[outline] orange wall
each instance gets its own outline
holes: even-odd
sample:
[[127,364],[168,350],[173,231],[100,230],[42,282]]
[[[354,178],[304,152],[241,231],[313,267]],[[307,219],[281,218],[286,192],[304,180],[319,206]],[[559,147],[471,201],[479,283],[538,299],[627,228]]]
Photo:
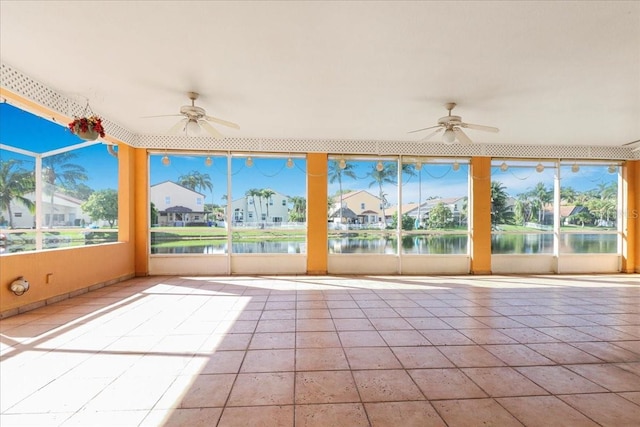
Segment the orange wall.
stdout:
[[150,206],[148,195],[149,179],[147,150],[143,149],[135,149],[133,155],[134,175],[134,186],[135,200],[131,203],[132,211],[132,219],[135,225],[134,239],[135,245],[135,272],[136,276],[144,276],[148,275],[149,268],[148,266],[149,262],[148,258],[149,250],[148,244],[149,239],[148,237]]
[[623,173],[623,183],[627,205],[625,210],[626,220],[626,229],[624,233],[626,240],[626,245],[623,255],[622,271],[626,273],[640,272],[640,160],[627,161]]
[[491,274],[491,158],[487,157],[475,157],[471,159],[471,194],[472,206],[471,218],[472,222],[471,237],[471,274]]
[[328,204],[327,198],[328,186],[327,180],[328,166],[328,158],[327,154],[319,153],[310,153],[307,157],[307,232],[307,273],[310,274],[320,275],[327,274],[328,252],[327,246],[328,232],[327,218]]
[[[119,242],[111,244],[59,249],[35,252],[0,255],[0,313],[22,307],[27,307],[41,303],[50,299],[63,298],[68,295],[94,285],[109,283],[134,276],[135,268],[134,252],[135,224],[132,220],[134,214],[133,203],[136,198],[134,183],[134,174],[136,166],[132,154],[133,149],[122,143],[118,144],[118,185],[119,199],[118,234]],[[30,101],[3,90],[2,95],[14,102],[27,106],[29,110],[46,117],[53,118],[60,123],[65,123],[71,119],[51,112]],[[9,289],[10,283],[20,276],[24,276],[30,283],[30,290],[21,296],[14,295]],[[118,143],[114,138],[107,136],[106,140],[113,143]]]

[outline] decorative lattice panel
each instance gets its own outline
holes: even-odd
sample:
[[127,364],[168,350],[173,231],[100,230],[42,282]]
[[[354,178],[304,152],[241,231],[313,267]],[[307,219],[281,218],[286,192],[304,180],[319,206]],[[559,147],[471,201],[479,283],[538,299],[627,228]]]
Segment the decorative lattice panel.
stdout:
[[[137,148],[146,148],[155,150],[219,151],[242,152],[288,153],[294,154],[314,152],[338,154],[386,156],[391,155],[449,157],[485,156],[503,158],[552,159],[587,159],[623,160],[640,158],[640,150],[630,147],[555,146],[492,145],[480,144],[464,145],[460,144],[448,145],[436,143],[421,143],[414,141],[332,140],[237,138],[216,139],[205,137],[197,137],[154,135],[136,135],[103,116],[103,123],[108,134],[113,137]],[[80,104],[34,80],[5,64],[0,64],[0,86],[58,113],[70,117],[83,114],[85,106]]]
[[[49,88],[7,65],[3,63],[0,66],[0,86],[12,92],[30,100],[52,111],[70,118],[74,116],[81,116],[85,111],[86,106],[79,104],[75,101]],[[128,144],[132,144],[135,136],[133,133],[114,123],[107,118],[101,116],[103,124],[107,133],[115,138]]]

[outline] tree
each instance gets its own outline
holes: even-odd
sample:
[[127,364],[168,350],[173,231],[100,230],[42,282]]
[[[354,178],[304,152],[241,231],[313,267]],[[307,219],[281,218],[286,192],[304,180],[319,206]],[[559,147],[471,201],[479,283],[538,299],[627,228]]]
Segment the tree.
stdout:
[[257,223],[258,219],[258,214],[256,205],[255,201],[256,197],[260,197],[261,191],[261,190],[253,188],[248,190],[244,193],[247,198],[251,198],[254,209],[255,215],[255,220]]
[[511,213],[507,205],[508,195],[506,189],[502,183],[495,181],[491,181],[491,211],[492,225],[496,226],[499,224],[507,224],[511,222],[513,218],[513,213]]
[[81,205],[82,210],[90,216],[93,221],[104,220],[108,222],[109,227],[113,227],[118,217],[118,194],[116,190],[110,189],[100,190],[93,193],[86,202]]
[[532,197],[533,203],[537,210],[538,216],[538,223],[541,224],[544,222],[545,212],[545,206],[549,204],[553,199],[553,190],[546,187],[543,182],[539,182],[528,194]]
[[440,201],[433,209],[429,212],[428,223],[429,228],[445,228],[451,225],[453,218],[453,214],[450,208]]
[[383,184],[387,183],[396,184],[397,182],[397,170],[394,162],[393,166],[386,165],[380,170],[377,169],[377,165],[372,165],[372,171],[368,175],[374,180],[369,184],[369,188],[377,184],[378,188],[378,193],[381,204],[383,222],[386,226],[386,215],[385,210],[386,200],[385,195],[383,192]]
[[276,194],[274,190],[268,189],[262,189],[260,193],[260,197],[265,199],[266,203],[266,218],[268,222],[269,220],[269,206],[271,197]]
[[[407,214],[403,214],[402,217],[402,221],[401,226],[403,231],[404,230],[410,231],[414,229],[414,225],[415,221],[411,216]],[[398,217],[398,213],[396,212],[395,212],[392,217],[392,228],[397,228]]]
[[289,221],[294,222],[306,222],[306,198],[299,196],[293,196],[289,198],[289,202],[291,202],[293,206],[289,213]]
[[349,163],[345,163],[344,168],[341,168],[339,162],[334,160],[329,162],[328,169],[328,178],[330,183],[338,182],[339,188],[339,201],[340,203],[338,209],[341,214],[340,221],[342,224],[342,215],[343,199],[342,182],[343,176],[349,177],[353,179],[357,179],[355,173],[353,169],[353,165]]
[[11,208],[11,201],[16,200],[27,208],[33,213],[36,205],[29,199],[23,196],[35,190],[35,182],[33,173],[22,169],[20,160],[12,159],[0,162],[0,210],[6,210],[9,217],[9,227],[13,229],[13,216]]
[[154,203],[152,201],[150,204],[150,218],[151,224],[152,226],[158,224],[158,211]]
[[54,199],[56,192],[56,185],[66,189],[71,189],[76,188],[79,182],[88,180],[87,173],[83,166],[69,162],[78,156],[72,152],[65,152],[53,156],[42,158],[43,181],[47,184],[45,189],[50,195],[50,205],[51,211],[49,216],[49,220],[47,225],[51,226],[53,224],[54,204]]
[[[185,175],[178,176],[178,183],[183,186],[193,191],[200,191],[209,190],[211,193],[212,202],[213,200],[213,186],[210,175],[206,173],[202,173],[196,170],[194,170]],[[214,215],[213,210],[211,210],[212,216]]]

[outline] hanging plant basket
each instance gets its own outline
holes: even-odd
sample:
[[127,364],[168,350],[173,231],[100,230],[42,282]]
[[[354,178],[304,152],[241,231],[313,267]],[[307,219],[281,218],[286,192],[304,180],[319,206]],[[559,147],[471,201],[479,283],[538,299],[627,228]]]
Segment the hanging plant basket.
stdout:
[[72,133],[76,134],[80,138],[87,141],[91,141],[95,140],[99,137],[105,137],[105,132],[100,118],[94,115],[87,117],[76,117],[68,126]]

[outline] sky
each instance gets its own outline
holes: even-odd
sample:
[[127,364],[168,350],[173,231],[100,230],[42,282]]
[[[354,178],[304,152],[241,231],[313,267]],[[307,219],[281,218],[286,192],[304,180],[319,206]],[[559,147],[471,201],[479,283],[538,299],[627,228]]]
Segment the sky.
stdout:
[[[306,160],[302,157],[292,157],[293,163],[291,168],[287,167],[287,157],[260,156],[255,154],[251,168],[246,165],[246,157],[231,157],[232,200],[242,197],[249,188],[268,188],[289,196],[306,196]],[[0,144],[18,148],[42,154],[54,149],[84,143],[78,137],[70,132],[67,127],[29,113],[6,103],[0,103]],[[437,164],[426,160],[417,176],[403,178],[403,203],[416,202],[431,197],[441,198],[466,196],[468,192],[468,165],[461,160],[459,170],[453,170],[451,163]],[[177,181],[180,176],[196,171],[202,174],[208,174],[214,187],[213,192],[205,191],[205,201],[220,204],[227,188],[227,157],[212,155],[212,166],[205,166],[206,156],[169,154],[171,162],[167,167],[161,163],[162,153],[150,155],[150,181],[152,185],[168,180]],[[508,170],[504,172],[499,169],[500,160],[495,160],[492,169],[492,179],[502,182],[511,196],[530,190],[540,181],[552,189],[555,172],[552,161],[542,162],[546,167],[542,173],[535,172],[536,162],[528,162],[507,160]],[[74,151],[77,155],[73,162],[82,165],[87,171],[89,179],[85,184],[95,190],[110,188],[117,189],[117,159],[109,154],[105,144],[99,143]],[[571,164],[561,167],[561,185],[573,187],[577,192],[597,188],[600,183],[617,182],[617,174],[612,174],[607,171],[608,164],[597,165],[581,164],[578,173],[571,172]],[[377,160],[348,159],[358,179],[343,178],[343,190],[365,190],[378,195],[377,185],[370,186],[372,179],[369,175]],[[0,161],[15,158],[22,160],[25,168],[32,168],[35,163],[31,157],[0,149]],[[397,204],[397,185],[386,184],[384,191],[390,204]],[[339,184],[335,182],[328,187],[329,195],[336,194]]]

